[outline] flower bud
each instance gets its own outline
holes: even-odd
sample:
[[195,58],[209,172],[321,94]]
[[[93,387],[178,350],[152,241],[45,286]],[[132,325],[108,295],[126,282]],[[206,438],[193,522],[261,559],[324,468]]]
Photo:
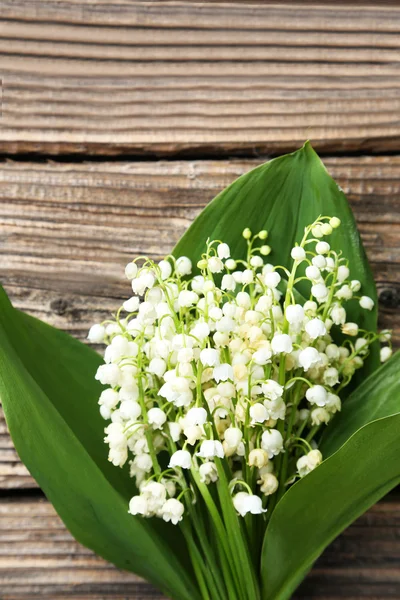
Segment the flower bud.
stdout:
[[312,229],[311,232],[314,238],[322,238],[324,234],[323,235],[321,224],[317,223]]
[[269,273],[265,274],[264,278],[264,282],[267,287],[271,289],[273,289],[277,287],[281,280],[281,277],[277,271],[274,271]]
[[329,222],[329,223],[333,229],[335,229],[339,227],[341,223],[340,219],[336,217],[332,217]]
[[325,223],[321,225],[321,231],[323,234],[324,235],[330,235],[332,232],[332,227],[330,224],[326,223]]
[[323,423],[327,424],[332,416],[329,413],[326,409],[321,407],[322,408],[317,408],[311,411],[311,422],[313,426],[317,426],[323,424]]
[[236,269],[237,265],[237,264],[235,260],[230,258],[231,259],[226,260],[225,265],[226,268],[231,271]]
[[306,254],[305,249],[299,246],[294,246],[291,251],[291,255],[292,259],[300,262],[304,260],[306,258]]
[[261,468],[265,466],[268,462],[268,455],[266,451],[260,448],[258,448],[250,451],[248,458],[248,466],[253,467]]
[[361,285],[360,281],[356,280],[352,280],[350,283],[350,287],[353,292],[357,292],[361,289]]
[[138,268],[135,262],[131,262],[127,264],[125,268],[125,276],[126,274],[127,279],[132,280],[137,276]]
[[260,487],[260,491],[266,496],[274,494],[277,490],[279,486],[278,478],[272,473],[263,473],[257,483],[261,484]]
[[251,238],[252,234],[251,230],[249,228],[245,228],[242,233],[243,238],[247,240]]
[[346,335],[355,336],[358,334],[358,326],[356,323],[348,322],[344,324],[343,324],[341,330],[342,328],[342,333]]
[[158,264],[161,274],[161,279],[164,281],[170,277],[172,273],[172,267],[171,263],[167,260],[161,260]]

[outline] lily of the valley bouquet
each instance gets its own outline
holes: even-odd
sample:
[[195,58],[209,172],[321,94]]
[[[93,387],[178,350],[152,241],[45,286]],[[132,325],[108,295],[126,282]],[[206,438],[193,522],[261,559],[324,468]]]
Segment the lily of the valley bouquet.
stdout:
[[392,355],[390,330],[376,331],[376,289],[348,203],[308,143],[302,150],[262,165],[233,183],[203,211],[170,255],[158,261],[145,257],[134,258],[125,268],[132,292],[111,317],[89,329],[89,342],[105,344],[104,363],[94,351],[50,327],[12,309],[3,294],[1,320],[1,398],[17,450],[76,538],[120,567],[134,571],[155,583],[168,597],[180,600],[283,600],[289,598],[320,553],[340,531],[400,481],[400,433],[399,359]]

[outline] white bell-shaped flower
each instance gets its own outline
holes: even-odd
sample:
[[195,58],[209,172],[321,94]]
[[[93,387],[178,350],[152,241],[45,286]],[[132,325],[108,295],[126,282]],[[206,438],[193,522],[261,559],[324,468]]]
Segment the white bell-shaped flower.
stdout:
[[200,480],[204,483],[208,484],[216,482],[218,479],[218,473],[217,468],[214,462],[207,461],[201,464],[199,470]]
[[282,385],[271,379],[269,379],[261,384],[262,391],[266,398],[271,399],[269,400],[274,400],[282,396],[284,389]]
[[215,457],[222,458],[224,457],[224,452],[222,444],[220,441],[212,440],[204,440],[201,445],[197,456],[202,457],[200,458],[210,459]]
[[191,469],[191,453],[186,450],[178,450],[172,454],[170,458],[169,465],[167,465],[171,468],[180,467],[186,469]]
[[184,507],[183,503],[178,500],[174,498],[169,498],[164,504],[161,509],[162,519],[167,522],[170,522],[175,525],[182,520],[184,512]]
[[187,257],[185,256],[181,256],[176,260],[176,264],[175,268],[178,275],[184,276],[190,274],[192,270],[192,264],[191,260]]
[[262,423],[269,419],[269,415],[268,411],[262,403],[256,403],[250,407],[249,412],[251,419],[251,425],[261,424]]
[[317,338],[326,334],[326,328],[325,324],[322,320],[318,318],[314,318],[307,322],[305,326],[305,329],[310,338],[313,340]]
[[319,407],[323,407],[326,405],[328,398],[326,389],[320,385],[314,385],[309,387],[305,394],[307,399],[311,404],[315,404]]
[[280,334],[276,333],[272,339],[271,343],[271,347],[274,354],[285,353],[287,354],[293,351],[293,346],[292,341],[290,336],[286,334]]
[[283,451],[283,438],[281,433],[276,429],[271,429],[263,432],[261,439],[261,446],[267,453],[269,458],[272,458],[277,455]]
[[128,512],[132,515],[136,516],[137,515],[148,516],[148,503],[146,499],[140,495],[137,495],[132,497],[129,503],[129,510]]
[[233,367],[229,364],[228,363],[224,363],[215,367],[214,368],[213,373],[213,377],[218,384],[221,381],[225,381],[229,380],[233,381],[234,377]]
[[200,356],[200,360],[204,367],[205,366],[214,367],[220,364],[220,359],[218,350],[211,348],[206,348],[201,351]]
[[92,343],[102,343],[104,340],[106,333],[105,327],[103,325],[99,324],[94,324],[90,329],[88,335],[88,340]]
[[235,508],[239,514],[243,517],[248,513],[255,514],[261,514],[267,510],[262,508],[262,501],[260,497],[256,495],[245,492],[238,492],[233,498],[233,503]]
[[202,407],[194,407],[189,409],[185,416],[184,420],[186,426],[192,426],[196,425],[201,426],[205,424],[207,420],[207,410]]
[[365,309],[370,311],[372,310],[374,306],[374,302],[370,297],[366,296],[362,296],[359,301],[360,306]]
[[383,363],[387,361],[391,357],[393,352],[391,348],[388,346],[384,346],[386,347],[381,348],[380,353],[380,361]]
[[148,411],[147,415],[149,424],[153,426],[155,430],[156,429],[162,429],[163,426],[167,419],[165,412],[161,409],[157,407],[153,407]]
[[288,305],[285,311],[285,315],[288,322],[292,325],[296,326],[301,325],[304,318],[304,310],[302,306],[298,304],[293,305]]
[[307,347],[299,353],[298,358],[299,365],[306,371],[307,371],[312,367],[316,365],[320,362],[320,355],[317,349],[313,347]]

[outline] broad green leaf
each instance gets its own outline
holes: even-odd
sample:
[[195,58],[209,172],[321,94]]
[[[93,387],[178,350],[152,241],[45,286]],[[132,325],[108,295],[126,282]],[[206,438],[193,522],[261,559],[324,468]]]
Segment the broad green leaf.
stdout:
[[271,517],[265,536],[261,562],[261,575],[263,583],[263,600],[287,600],[318,557],[331,541],[353,521],[400,482],[400,381],[398,377],[400,354],[394,357],[352,394],[347,402],[350,409],[344,408],[343,435],[337,427],[336,432],[326,438],[322,451],[330,455],[317,469],[295,484],[281,499]]
[[172,598],[187,600],[199,597],[187,573],[187,567],[182,565],[166,540],[180,540],[180,531],[158,521],[135,518],[128,514],[128,501],[134,492],[134,485],[127,473],[112,466],[107,460],[107,448],[103,441],[104,422],[98,414],[97,399],[102,388],[94,381],[94,374],[101,360],[92,350],[65,334],[12,308],[4,292],[0,287],[0,397],[13,441],[20,456],[76,539],[119,567],[132,571],[150,580]]
[[[229,244],[234,258],[245,258],[246,246],[241,234],[245,226],[256,232],[266,228],[269,233],[268,242],[273,251],[268,258],[272,264],[291,265],[290,251],[295,242],[302,238],[305,226],[311,224],[319,215],[338,216],[343,224],[328,238],[333,250],[340,251],[350,260],[351,278],[361,280],[363,294],[371,297],[377,303],[376,289],[351,209],[344,194],[327,172],[325,167],[308,141],[303,148],[293,153],[275,159],[258,167],[239,178],[217,196],[200,214],[178,243],[174,250],[174,256],[187,255],[195,265],[205,248],[206,239],[221,239]],[[376,331],[376,308],[370,312],[361,309],[355,300],[348,304],[349,320],[357,322],[363,329]],[[363,374],[371,371],[379,366],[378,347],[375,343]],[[299,293],[309,296],[309,286],[303,281],[299,286]]]

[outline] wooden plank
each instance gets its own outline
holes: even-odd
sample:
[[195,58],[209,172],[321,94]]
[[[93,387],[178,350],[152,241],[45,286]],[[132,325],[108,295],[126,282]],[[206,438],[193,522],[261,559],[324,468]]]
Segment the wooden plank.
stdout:
[[275,152],[296,147],[309,137],[319,150],[400,150],[400,52],[400,6],[333,6],[224,3],[99,2],[20,0],[3,0],[1,8],[0,37],[1,70],[3,79],[2,127],[0,131],[0,153],[25,152],[115,154],[124,153],[143,154]]
[[[207,202],[234,179],[258,164],[259,161],[224,161],[133,163],[42,164],[9,162],[1,165],[0,174],[0,278],[16,307],[69,332],[83,341],[92,322],[104,319],[118,308],[122,298],[129,297],[129,286],[123,275],[124,266],[134,255],[145,254],[160,258],[169,252],[179,237]],[[396,345],[400,344],[400,249],[400,156],[386,157],[331,158],[324,162],[348,195],[372,264],[380,293],[380,326],[394,328]],[[29,488],[36,485],[18,459],[0,415],[0,489]]]
[[[50,504],[44,500],[17,498],[12,499],[2,498],[0,502],[0,587],[2,600],[19,600],[41,598],[56,600],[73,596],[74,600],[106,600],[110,599],[161,600],[162,596],[133,574],[118,570],[75,542],[63,525]],[[333,543],[317,563],[294,599],[344,600],[396,598],[400,583],[400,546],[398,540],[400,532],[400,495],[393,493],[358,520]]]
[[32,599],[41,597],[54,600],[73,596],[75,600],[92,599],[90,600],[130,598],[137,600],[155,600],[163,597],[136,575],[118,570],[75,542],[60,520],[49,502],[41,500],[16,499],[12,500],[0,499],[0,535],[2,542],[0,548],[0,592],[2,600]]

